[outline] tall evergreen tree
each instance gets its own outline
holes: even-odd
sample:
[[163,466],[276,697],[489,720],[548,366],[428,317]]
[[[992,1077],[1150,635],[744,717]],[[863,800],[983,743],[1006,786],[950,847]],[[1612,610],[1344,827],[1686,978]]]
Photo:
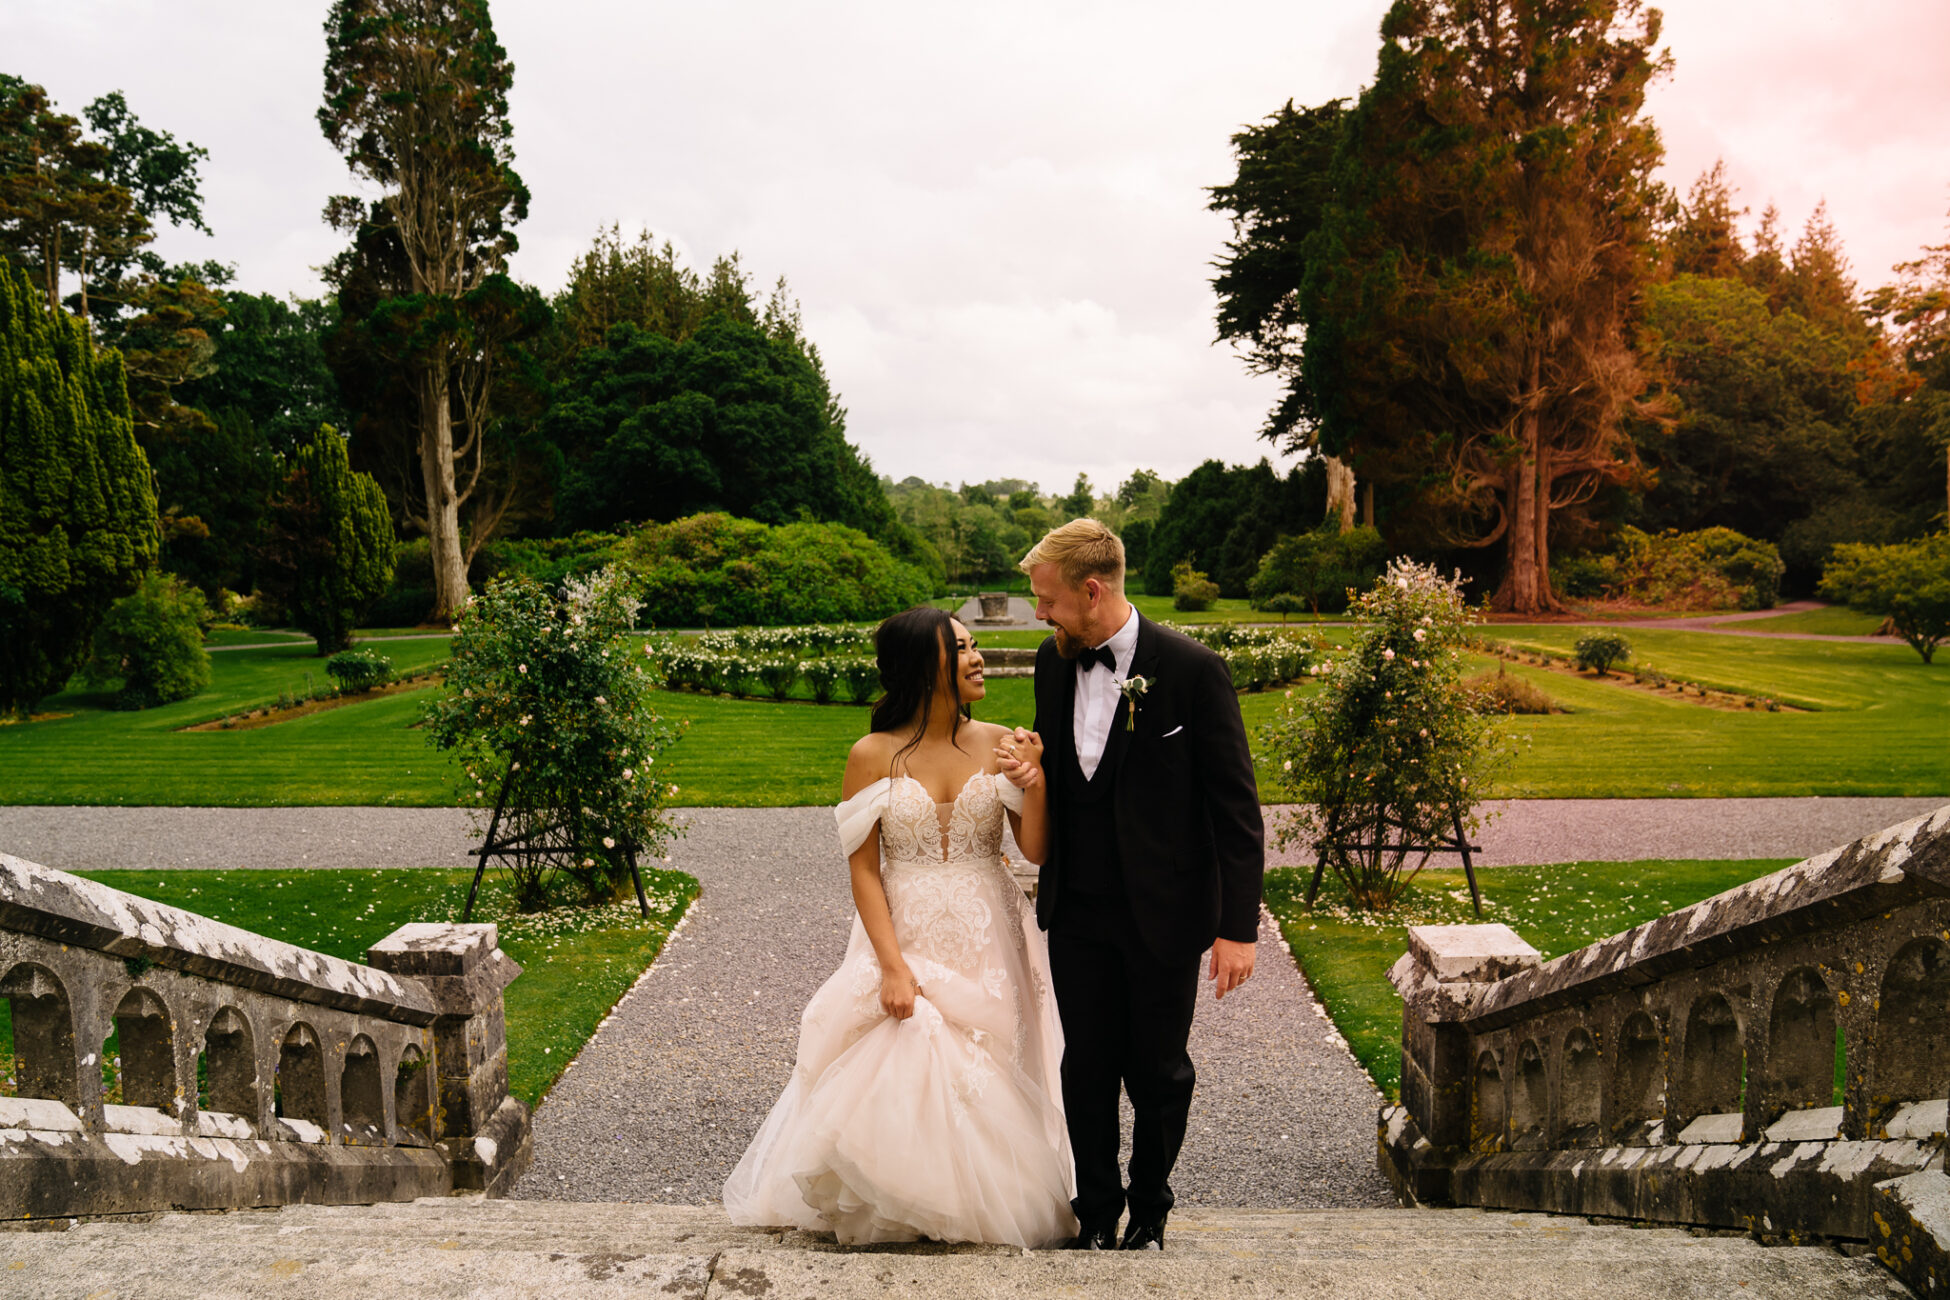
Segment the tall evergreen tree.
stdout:
[[1632,451],[1620,421],[1645,386],[1630,339],[1641,287],[1654,270],[1653,228],[1662,194],[1651,176],[1662,154],[1655,128],[1640,117],[1646,84],[1657,71],[1658,14],[1635,0],[1397,0],[1384,21],[1378,75],[1349,116],[1327,213],[1309,241],[1299,311],[1306,325],[1301,373],[1318,411],[1322,450],[1424,462],[1458,545],[1504,547],[1496,606],[1528,613],[1558,606],[1548,578],[1552,521],[1632,474]]
[[391,346],[412,373],[425,525],[433,556],[437,617],[451,617],[468,599],[467,560],[460,510],[478,484],[494,443],[490,409],[495,380],[492,353],[470,309],[474,296],[503,271],[517,243],[511,227],[527,215],[528,191],[513,168],[512,128],[507,105],[514,67],[495,35],[486,0],[335,0],[326,23],[325,100],[317,116],[321,129],[356,174],[385,189],[378,213],[356,199],[332,199],[326,214],[336,227],[355,234],[379,224],[389,226],[404,275],[396,295],[381,305]]
[[315,637],[321,656],[344,649],[365,611],[387,591],[394,573],[395,541],[385,496],[372,476],[351,469],[344,438],[329,426],[321,426],[298,444],[287,460],[283,488],[271,507],[268,540],[260,572],[262,587],[286,606],[296,626]]
[[1913,441],[1940,448],[1944,454],[1946,514],[1938,516],[1950,528],[1950,243],[1926,247],[1921,257],[1897,266],[1898,283],[1877,291],[1871,298],[1871,308],[1890,319],[1905,362],[1919,383],[1902,406],[1901,422],[1911,428]]
[[21,715],[64,684],[85,657],[94,628],[115,599],[131,591],[156,559],[159,545],[156,508],[148,466],[134,438],[120,356],[94,349],[81,322],[48,306],[26,276],[0,259],[0,712]]
[[1671,274],[1719,278],[1737,275],[1746,255],[1736,225],[1747,209],[1734,207],[1734,191],[1726,179],[1724,160],[1716,160],[1712,168],[1697,178],[1666,239]]

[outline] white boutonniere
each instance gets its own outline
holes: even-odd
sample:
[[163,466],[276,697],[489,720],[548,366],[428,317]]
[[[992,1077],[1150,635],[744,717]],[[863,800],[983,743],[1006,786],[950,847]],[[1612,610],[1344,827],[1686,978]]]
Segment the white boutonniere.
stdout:
[[1149,678],[1139,675],[1117,682],[1117,686],[1127,704],[1127,730],[1134,730],[1137,711],[1141,699],[1148,691],[1152,683]]

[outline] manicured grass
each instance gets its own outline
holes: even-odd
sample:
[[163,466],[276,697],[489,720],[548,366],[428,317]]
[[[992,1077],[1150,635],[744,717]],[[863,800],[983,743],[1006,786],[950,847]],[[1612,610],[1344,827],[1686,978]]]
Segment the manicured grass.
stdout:
[[[1173,608],[1173,598],[1168,596],[1131,595],[1129,600],[1145,616],[1154,620],[1189,625],[1236,622],[1277,624],[1281,622],[1280,616],[1253,609],[1246,599],[1222,598],[1214,601],[1211,607],[1203,611],[1179,611]],[[1289,615],[1288,626],[1304,626],[1316,622],[1346,622],[1345,617],[1337,615],[1324,615],[1317,618],[1310,614]]]
[[1837,605],[1811,610],[1776,615],[1766,618],[1727,623],[1722,626],[1749,631],[1775,633],[1805,633],[1825,635],[1871,636],[1884,620],[1879,616],[1862,613],[1844,606]]
[[[1502,797],[1589,797],[1950,794],[1950,664],[1924,665],[1903,645],[1763,639],[1646,629],[1629,633],[1639,660],[1677,677],[1773,697],[1810,711],[1721,710],[1665,694],[1515,664],[1505,669],[1540,686],[1571,713],[1511,718],[1502,724],[1518,742],[1518,755],[1496,793]],[[134,714],[104,710],[99,697],[68,692],[42,707],[70,717],[0,727],[0,804],[265,805],[372,804],[439,806],[455,800],[449,762],[415,728],[431,687],[367,701],[258,729],[186,733],[175,729],[303,689],[305,672],[322,683],[322,660],[295,647],[214,655],[212,687],[194,700]],[[865,708],[671,693],[659,696],[665,716],[692,724],[666,760],[681,805],[779,806],[829,803],[838,787],[846,751],[869,725]],[[1028,678],[995,678],[976,716],[1012,726],[1033,722],[1032,684]],[[1498,626],[1491,634],[1512,643],[1568,650],[1580,627]],[[401,641],[388,650],[402,669],[437,661],[447,646],[437,641]],[[1278,690],[1239,697],[1253,739],[1284,699]],[[981,634],[988,646],[1035,646],[1046,634],[1035,630]],[[1260,789],[1270,803],[1287,798],[1263,762]],[[1341,641],[1345,626],[1320,628],[1321,639]]]
[[[1510,733],[1525,738],[1523,752],[1499,792],[1506,797],[1588,797],[1816,795],[1950,795],[1950,669],[1924,664],[1905,645],[1741,638],[1647,629],[1630,632],[1636,663],[1712,687],[1766,695],[1811,712],[1714,709],[1665,694],[1512,665],[1506,671],[1527,677],[1575,713],[1511,718]],[[1495,628],[1503,641],[1568,651],[1582,630],[1572,626]]]
[[[1266,873],[1265,899],[1298,963],[1361,1064],[1389,1098],[1399,1098],[1402,1003],[1385,976],[1406,949],[1406,926],[1474,922],[1462,871],[1424,871],[1394,912],[1385,918],[1351,909],[1337,881],[1328,879],[1312,911],[1302,901],[1310,871],[1283,867]],[[1659,860],[1499,867],[1477,872],[1485,900],[1482,920],[1506,923],[1548,960],[1789,865],[1787,860]]]
[[[510,1091],[532,1105],[540,1100],[612,1007],[656,957],[665,939],[697,894],[696,879],[675,870],[645,870],[652,920],[641,920],[633,900],[596,909],[562,908],[528,917],[503,915],[506,893],[490,875],[474,918],[498,921],[500,945],[524,970],[504,994],[508,1027]],[[274,938],[361,963],[370,945],[411,920],[458,920],[471,872],[438,869],[402,870],[111,871],[78,873],[118,889],[187,909]]]
[[248,628],[219,628],[212,631],[205,636],[205,648],[218,649],[234,646],[279,643],[302,643],[308,647],[313,643],[312,638],[301,633],[285,630],[275,630]]
[[[276,701],[280,692],[330,684],[321,659],[302,646],[213,654],[211,687],[192,699],[144,711],[118,712],[103,708],[104,697],[72,689],[43,702],[43,711],[71,716],[0,727],[0,803],[263,806],[350,803],[436,805],[452,801],[448,759],[431,749],[415,726],[430,687],[334,708],[270,727],[189,733],[179,728]],[[403,670],[438,662],[448,655],[444,640],[402,641],[387,650],[396,667]]]

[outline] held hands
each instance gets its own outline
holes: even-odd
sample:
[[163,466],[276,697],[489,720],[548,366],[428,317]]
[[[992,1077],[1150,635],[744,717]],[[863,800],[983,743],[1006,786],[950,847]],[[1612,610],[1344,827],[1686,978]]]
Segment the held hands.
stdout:
[[914,1014],[916,998],[922,990],[909,970],[904,967],[884,971],[880,1001],[885,1012],[897,1020],[906,1020]]
[[1018,789],[1027,790],[1033,788],[1042,778],[1041,764],[1044,748],[1039,734],[1018,727],[998,745],[995,751],[1000,771]]
[[1254,968],[1256,948],[1255,944],[1216,938],[1213,943],[1210,976],[1215,985],[1215,999],[1222,999],[1227,993],[1235,990],[1251,976]]

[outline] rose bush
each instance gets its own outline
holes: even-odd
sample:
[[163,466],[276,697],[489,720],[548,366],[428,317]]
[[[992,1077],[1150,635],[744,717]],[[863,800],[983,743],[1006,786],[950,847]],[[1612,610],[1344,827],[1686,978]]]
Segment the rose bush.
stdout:
[[1470,620],[1458,579],[1444,579],[1434,568],[1399,559],[1350,607],[1359,629],[1345,650],[1312,668],[1322,687],[1308,698],[1289,699],[1263,734],[1284,795],[1301,808],[1280,825],[1278,844],[1309,844],[1344,883],[1357,906],[1388,910],[1426,862],[1429,853],[1404,847],[1452,838],[1457,815],[1468,832],[1482,825],[1476,811],[1505,755],[1475,693],[1463,683],[1460,646]]
[[513,864],[518,905],[527,912],[551,905],[558,872],[576,885],[584,902],[603,903],[618,898],[629,882],[627,850],[657,857],[674,833],[666,803],[678,790],[659,760],[679,733],[655,711],[649,657],[628,637],[637,609],[621,575],[606,569],[565,580],[557,593],[528,578],[493,581],[466,609],[456,626],[444,690],[425,710],[429,742],[458,756],[463,799],[474,806],[492,805],[507,786],[503,817],[520,830],[548,829],[564,850]]

